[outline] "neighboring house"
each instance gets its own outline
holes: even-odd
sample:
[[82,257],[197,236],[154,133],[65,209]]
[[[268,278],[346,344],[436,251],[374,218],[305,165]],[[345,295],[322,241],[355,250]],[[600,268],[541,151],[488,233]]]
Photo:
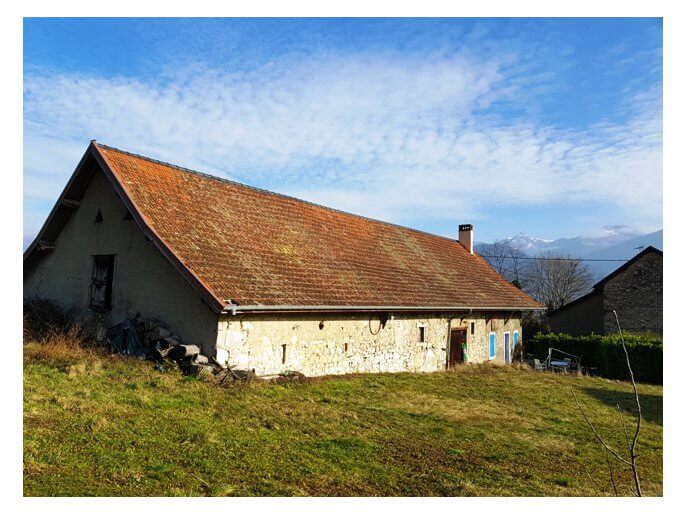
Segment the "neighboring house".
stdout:
[[45,297],[74,310],[82,320],[93,323],[101,336],[105,328],[138,314],[160,320],[186,343],[198,343],[207,355],[228,352],[229,364],[265,375],[294,369],[310,375],[357,372],[441,370],[462,362],[509,362],[521,334],[521,313],[542,307],[491,269],[472,249],[473,233],[471,225],[460,226],[459,241],[351,214],[192,171],[92,142],[34,242],[24,254],[24,297]]
[[617,324],[612,311],[616,311],[624,331],[662,334],[663,273],[662,268],[663,252],[653,247],[649,246],[595,285],[590,293],[550,313],[551,331],[575,335],[592,334],[609,334],[618,332]]

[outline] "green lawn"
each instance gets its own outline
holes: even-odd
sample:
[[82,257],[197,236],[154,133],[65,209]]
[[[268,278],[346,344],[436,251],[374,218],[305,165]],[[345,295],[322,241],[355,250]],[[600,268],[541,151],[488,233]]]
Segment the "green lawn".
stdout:
[[[155,372],[153,363],[95,353],[51,354],[36,344],[24,345],[24,495],[338,495],[349,496],[390,495],[491,496],[516,495],[613,495],[605,458],[570,396],[574,386],[590,417],[609,441],[621,448],[624,439],[616,404],[631,411],[631,391],[629,383],[487,366],[464,366],[453,372],[428,374],[386,374],[324,378],[286,384],[250,384],[227,388],[170,372]],[[662,387],[640,385],[645,420],[638,450],[644,495],[662,495]],[[617,466],[619,494],[629,495],[630,474]]]

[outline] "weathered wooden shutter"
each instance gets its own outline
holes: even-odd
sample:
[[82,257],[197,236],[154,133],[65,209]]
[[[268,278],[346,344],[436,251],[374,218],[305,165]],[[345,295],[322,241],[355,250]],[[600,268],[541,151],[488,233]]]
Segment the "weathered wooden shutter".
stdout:
[[109,309],[111,306],[111,299],[112,279],[114,259],[114,255],[103,255],[99,256],[93,256],[93,261],[91,285],[91,307],[98,309]]

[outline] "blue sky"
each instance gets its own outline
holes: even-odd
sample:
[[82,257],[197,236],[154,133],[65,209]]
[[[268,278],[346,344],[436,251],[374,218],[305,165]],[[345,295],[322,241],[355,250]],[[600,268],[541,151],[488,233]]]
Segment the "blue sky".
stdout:
[[474,222],[478,240],[489,241],[522,231],[544,238],[602,235],[605,226],[624,225],[628,235],[662,228],[662,21],[657,19],[26,19],[24,23],[24,239],[33,238],[91,139],[170,162],[350,211],[454,237],[459,223]]

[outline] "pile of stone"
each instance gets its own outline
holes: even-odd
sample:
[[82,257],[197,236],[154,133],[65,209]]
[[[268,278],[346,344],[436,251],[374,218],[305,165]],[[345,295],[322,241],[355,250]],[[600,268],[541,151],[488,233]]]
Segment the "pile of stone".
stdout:
[[[156,369],[162,371],[169,366],[177,366],[184,374],[216,379],[220,384],[250,381],[258,378],[253,370],[245,370],[233,369],[227,365],[228,355],[224,352],[219,362],[216,358],[202,355],[200,346],[191,344],[183,344],[178,335],[170,331],[159,321],[137,316],[107,329],[106,337],[112,351],[120,354],[148,359],[157,362]],[[305,376],[297,371],[287,371],[277,375],[260,377],[260,379],[276,382],[283,382],[304,380]]]
[[153,360],[160,363],[167,362],[175,362],[184,373],[191,375],[214,375],[228,368],[226,364],[222,364],[213,358],[209,358],[201,353],[200,347],[196,345],[186,345],[181,342],[179,336],[169,330],[157,320],[144,318],[137,316],[107,329],[107,340],[112,350],[116,353]]

